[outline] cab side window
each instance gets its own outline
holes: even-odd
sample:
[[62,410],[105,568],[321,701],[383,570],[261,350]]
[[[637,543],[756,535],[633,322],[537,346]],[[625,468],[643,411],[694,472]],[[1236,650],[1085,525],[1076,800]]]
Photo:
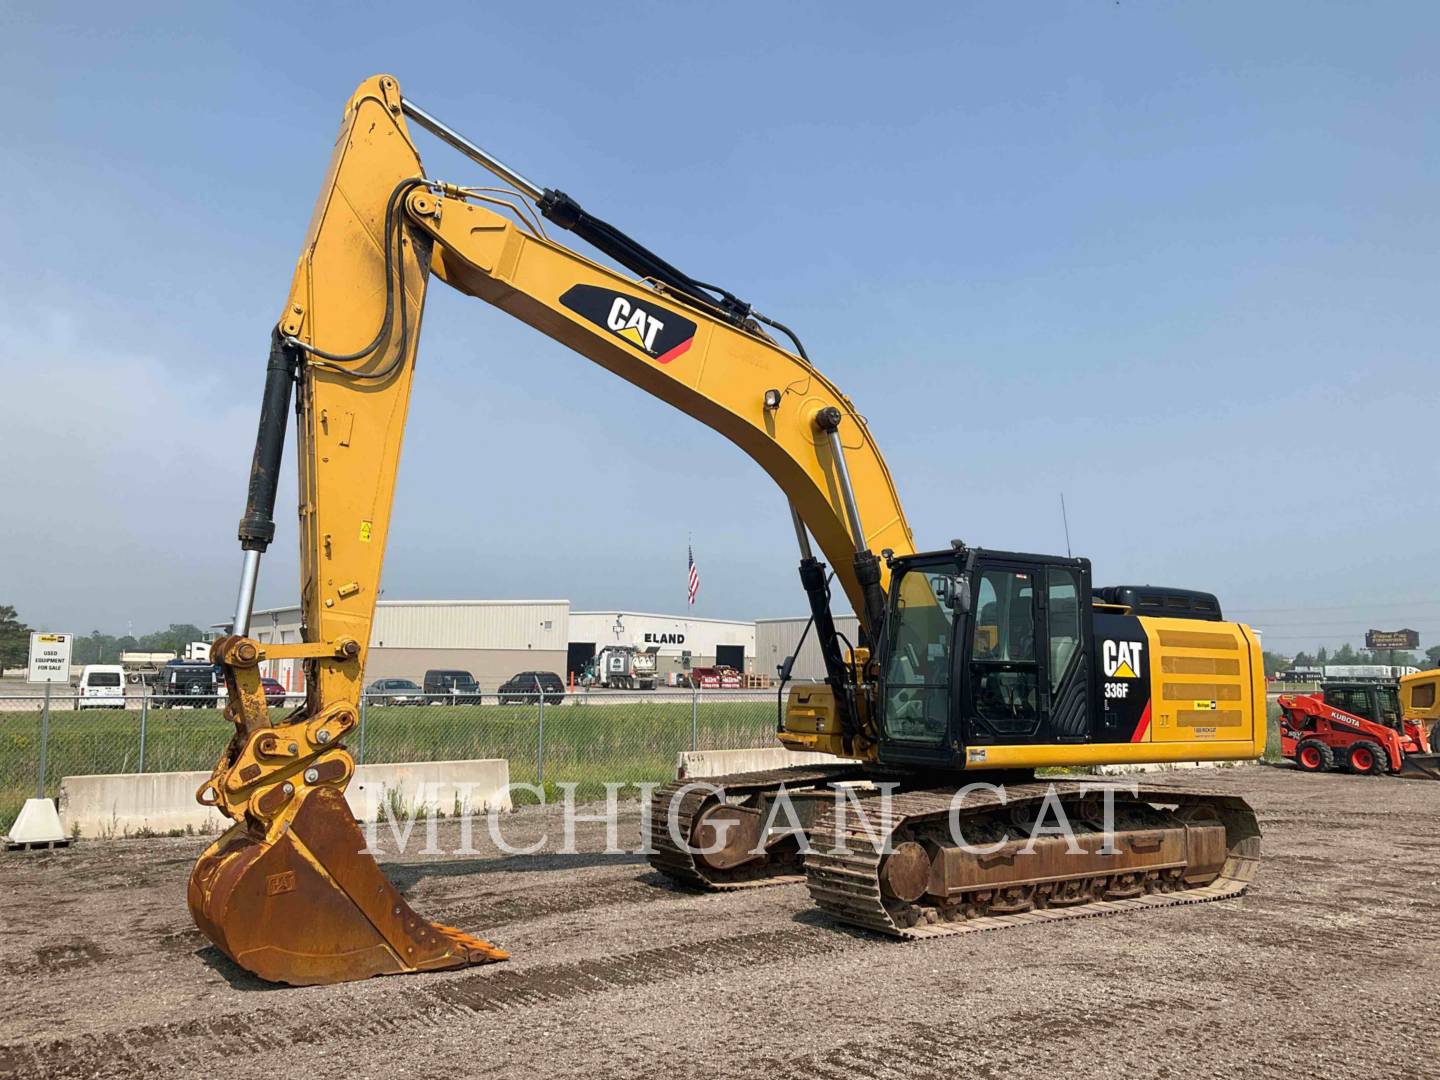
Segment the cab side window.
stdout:
[[1062,682],[1080,645],[1081,633],[1078,578],[1073,570],[1050,566],[1047,571],[1047,599],[1049,630],[1049,679],[1052,694],[1058,694]]

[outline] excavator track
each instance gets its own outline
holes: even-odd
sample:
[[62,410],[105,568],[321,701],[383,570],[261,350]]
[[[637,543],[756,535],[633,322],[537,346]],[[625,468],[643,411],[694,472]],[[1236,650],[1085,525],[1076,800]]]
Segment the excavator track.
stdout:
[[[913,791],[893,796],[889,821],[860,821],[855,804],[847,807],[844,828],[837,828],[834,805],[817,814],[805,863],[808,888],[820,908],[838,921],[902,939],[986,931],[1060,919],[1087,918],[1237,897],[1245,892],[1258,866],[1261,836],[1255,814],[1241,797],[1192,788],[1144,787],[1116,791],[1114,813],[1116,854],[1097,853],[1103,834],[1093,828],[1095,784],[1032,782],[1005,786],[1003,802],[995,792],[982,789],[967,793],[958,819],[962,834],[971,845],[999,848],[993,855],[967,855],[948,837],[954,788]],[[1077,829],[1077,842],[1084,850],[1068,862],[1062,837],[1041,837],[1030,855],[1019,852],[1029,832],[1020,826],[1033,817],[1052,791]]]
[[[769,851],[766,855],[727,867],[717,866],[692,849],[710,846],[697,840],[697,833],[708,815],[725,806],[740,806],[759,814],[763,800],[783,789],[792,794],[827,791],[832,784],[863,779],[866,771],[861,765],[839,764],[739,773],[709,778],[678,779],[656,790],[652,799],[649,820],[649,862],[653,868],[683,887],[705,891],[723,891],[804,881],[805,873],[798,843]],[[669,827],[673,802],[677,828]],[[712,786],[685,791],[698,783]],[[676,835],[689,847],[677,846]]]

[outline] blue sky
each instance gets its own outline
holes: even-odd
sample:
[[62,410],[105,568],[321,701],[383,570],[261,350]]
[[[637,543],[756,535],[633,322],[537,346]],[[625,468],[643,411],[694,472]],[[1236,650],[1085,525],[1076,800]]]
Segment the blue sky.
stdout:
[[[230,609],[239,558],[234,541],[267,347],[346,97],[364,76],[388,70],[410,97],[543,184],[562,188],[698,277],[719,282],[797,329],[816,363],[856,400],[888,458],[919,542],[1064,551],[1058,495],[1066,493],[1074,551],[1094,559],[1096,583],[1166,583],[1214,590],[1281,651],[1405,624],[1440,642],[1433,404],[1436,337],[1437,9],[1426,4],[934,4],[788,4],[480,5],[427,9],[374,5],[60,5],[9,2],[0,8],[0,85],[8,102],[0,177],[11,196],[0,209],[0,409],[9,466],[0,477],[0,597],[35,625],[82,632],[221,618]],[[384,585],[387,598],[570,597],[578,608],[681,609],[688,535],[705,579],[696,614],[747,618],[803,611],[783,496],[725,440],[481,303],[435,289],[429,306]],[[286,510],[262,579],[261,602],[287,603],[296,593],[293,519]],[[426,169],[445,180],[481,180],[477,168],[422,134]]]

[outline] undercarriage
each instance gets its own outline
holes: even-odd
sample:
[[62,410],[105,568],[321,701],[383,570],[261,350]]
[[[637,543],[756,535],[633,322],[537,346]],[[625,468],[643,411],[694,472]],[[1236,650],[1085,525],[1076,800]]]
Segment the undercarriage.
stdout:
[[721,890],[805,880],[818,907],[837,920],[898,938],[913,938],[1218,900],[1243,894],[1258,865],[1260,832],[1253,810],[1238,796],[1199,789],[1127,783],[1124,778],[1044,781],[1026,777],[1002,785],[999,775],[967,785],[925,786],[934,779],[867,771],[863,766],[835,766],[740,774],[703,781],[678,781],[657,791],[651,810],[652,866],[686,888]]

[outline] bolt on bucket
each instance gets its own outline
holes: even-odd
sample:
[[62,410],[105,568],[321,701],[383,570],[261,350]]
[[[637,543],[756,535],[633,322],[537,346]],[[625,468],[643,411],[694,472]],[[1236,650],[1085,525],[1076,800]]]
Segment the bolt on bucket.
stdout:
[[303,793],[292,818],[272,839],[245,821],[236,824],[201,855],[188,882],[188,903],[196,925],[224,953],[243,968],[269,981],[298,985],[326,984],[390,974],[439,970],[506,960],[509,954],[490,943],[420,917],[401,896],[365,849],[366,842],[340,790],[323,786]]

